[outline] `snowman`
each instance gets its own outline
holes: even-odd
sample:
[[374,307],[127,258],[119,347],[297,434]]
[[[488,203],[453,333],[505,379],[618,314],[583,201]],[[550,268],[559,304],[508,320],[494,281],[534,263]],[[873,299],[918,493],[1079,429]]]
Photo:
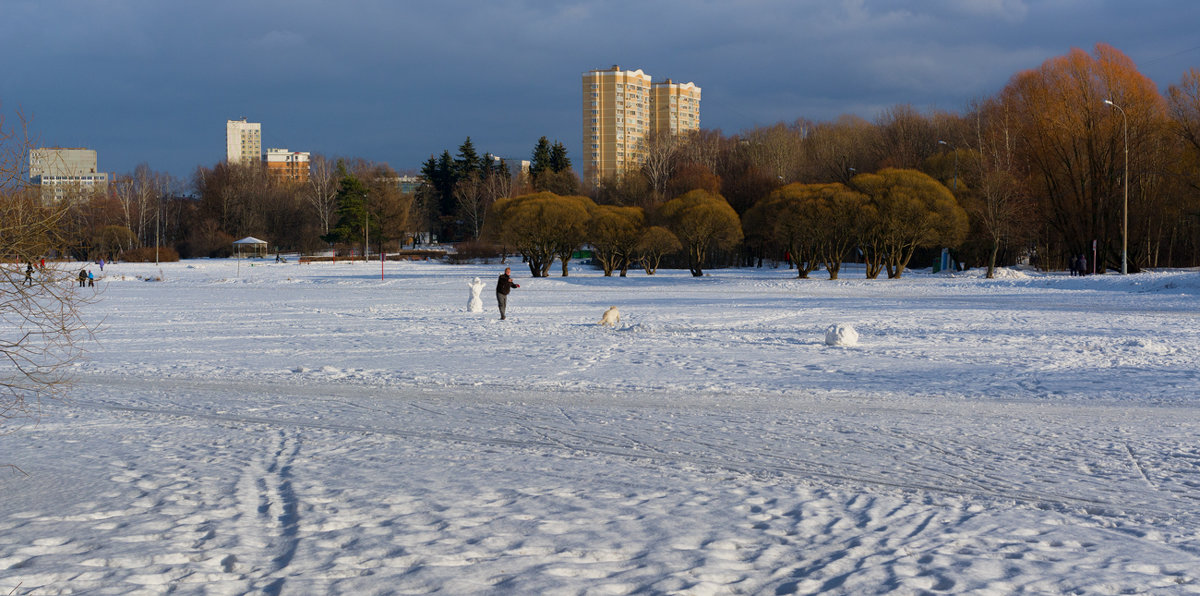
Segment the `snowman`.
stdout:
[[483,305],[480,295],[485,283],[479,277],[475,277],[468,285],[471,292],[468,304],[468,312],[477,313],[483,312]]

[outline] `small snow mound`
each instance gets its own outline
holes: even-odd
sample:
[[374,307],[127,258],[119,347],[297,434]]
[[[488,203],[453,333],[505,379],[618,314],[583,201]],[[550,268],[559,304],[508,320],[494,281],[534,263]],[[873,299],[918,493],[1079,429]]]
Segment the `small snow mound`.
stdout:
[[301,366],[297,366],[292,369],[292,372],[298,374],[307,373],[310,369],[306,368],[308,367]]
[[1149,339],[1139,338],[1127,340],[1124,344],[1127,347],[1136,349],[1150,354],[1163,355],[1170,353],[1171,349],[1167,346]]
[[999,268],[999,267],[994,270],[994,279],[1027,279],[1030,277],[1024,272],[1016,269],[1006,268]]
[[652,325],[644,323],[638,323],[636,324],[628,324],[619,329],[622,331],[629,333],[633,333],[652,332],[656,331],[655,327]]
[[858,334],[852,326],[847,324],[836,324],[826,328],[825,339],[826,345],[833,346],[851,347],[857,345],[858,339]]

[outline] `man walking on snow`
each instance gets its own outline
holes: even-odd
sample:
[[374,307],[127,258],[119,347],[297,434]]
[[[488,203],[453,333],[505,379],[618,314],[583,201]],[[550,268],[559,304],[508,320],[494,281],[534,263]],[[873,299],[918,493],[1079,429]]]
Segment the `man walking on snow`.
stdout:
[[511,268],[505,268],[504,273],[499,276],[496,292],[498,305],[501,316],[501,320],[505,319],[507,299],[508,295],[512,288],[519,288],[520,286],[512,281],[511,274]]

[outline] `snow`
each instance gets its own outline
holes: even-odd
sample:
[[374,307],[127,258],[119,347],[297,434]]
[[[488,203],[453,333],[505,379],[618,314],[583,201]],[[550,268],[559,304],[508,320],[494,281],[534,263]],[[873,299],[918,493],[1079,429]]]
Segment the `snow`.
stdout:
[[825,345],[832,346],[852,347],[857,345],[859,336],[856,330],[851,325],[841,324],[835,324],[827,328],[825,334]]
[[472,313],[483,313],[483,305],[481,297],[481,292],[485,284],[479,277],[475,277],[468,285],[470,293],[467,310]]
[[[483,313],[463,312],[462,285],[498,275],[503,266],[389,262],[381,281],[379,263],[299,263],[217,260],[107,266],[88,314],[103,324],[67,400],[42,403],[39,420],[4,424],[0,447],[0,483],[0,594],[139,594],[672,593],[1200,593],[1200,272],[1185,271],[1081,277],[1002,269],[992,281],[976,270],[946,275],[913,270],[899,280],[867,280],[854,268],[837,280],[797,280],[787,269],[716,270],[701,279],[676,271],[608,278],[579,267],[567,278],[520,278],[504,322],[488,299]],[[854,328],[858,345],[827,346],[824,333],[831,324]],[[623,315],[617,329],[596,326],[596,314],[615,304]]]

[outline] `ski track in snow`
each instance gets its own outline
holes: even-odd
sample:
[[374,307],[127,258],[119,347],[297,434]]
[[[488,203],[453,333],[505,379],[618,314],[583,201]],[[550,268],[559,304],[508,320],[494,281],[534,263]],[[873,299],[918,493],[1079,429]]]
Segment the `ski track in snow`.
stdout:
[[[495,275],[492,267],[399,264],[388,281],[360,265],[257,265],[238,280],[227,262],[168,265],[165,283],[135,282],[139,265],[114,267],[98,309],[106,324],[68,402],[43,404],[41,419],[0,433],[0,454],[29,475],[0,470],[0,594],[590,593],[1200,593],[1200,466],[1197,349],[1200,284],[1195,271],[1086,279],[1017,275],[1001,280],[913,275],[898,281],[787,280],[785,271],[730,271],[699,280],[682,277],[526,279],[512,297],[512,322],[466,313],[465,279]],[[857,348],[824,347],[823,328],[834,322],[853,324],[861,335]],[[622,308],[623,324],[615,331],[594,326],[609,304]]]

